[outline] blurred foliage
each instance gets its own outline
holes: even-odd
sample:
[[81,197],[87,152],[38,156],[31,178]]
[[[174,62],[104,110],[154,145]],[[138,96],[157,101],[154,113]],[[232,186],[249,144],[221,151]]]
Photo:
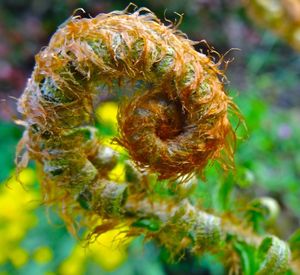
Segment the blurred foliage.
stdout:
[[9,175],[11,170],[15,167],[14,162],[14,155],[13,151],[14,151],[17,144],[22,135],[21,129],[15,125],[10,122],[8,122],[0,121],[0,141],[1,163],[2,163],[0,171],[0,182],[3,182]]
[[250,16],[257,22],[263,26],[270,29],[297,50],[300,50],[300,0],[289,0],[275,1],[271,0],[261,1],[254,1],[245,1],[246,8]]
[[[299,242],[300,210],[299,202],[300,194],[300,90],[300,56],[275,36],[266,30],[257,28],[256,24],[251,22],[241,2],[225,0],[149,1],[136,1],[139,6],[146,6],[155,12],[160,18],[180,19],[174,12],[184,13],[183,21],[179,28],[188,34],[191,39],[198,40],[205,39],[223,54],[233,47],[242,49],[229,53],[227,59],[235,57],[235,61],[231,63],[227,71],[228,78],[231,82],[227,88],[236,101],[244,116],[248,131],[240,127],[238,131],[241,138],[237,147],[236,162],[236,173],[223,177],[215,166],[208,169],[206,182],[200,181],[197,187],[197,198],[201,207],[208,210],[213,209],[224,215],[236,210],[245,214],[245,220],[258,232],[267,231],[286,240],[294,232],[289,240],[292,250],[299,254]],[[15,147],[22,134],[22,129],[10,122],[16,116],[15,101],[8,96],[17,97],[22,91],[34,63],[33,56],[47,41],[58,25],[67,19],[77,7],[82,7],[92,15],[117,9],[123,9],[129,3],[125,1],[101,1],[71,0],[65,1],[5,0],[0,2],[0,153],[0,182],[0,231],[2,237],[0,243],[0,274],[140,274],[144,275],[177,274],[226,274],[234,271],[235,255],[228,255],[228,266],[220,263],[217,258],[207,254],[200,258],[187,254],[182,261],[172,264],[168,262],[168,252],[152,243],[143,244],[143,238],[118,241],[115,237],[122,238],[118,231],[105,234],[88,248],[81,247],[78,241],[67,232],[62,222],[55,212],[41,205],[37,177],[33,164],[20,175],[21,185],[14,176],[14,155]],[[110,96],[105,96],[98,101],[106,101],[97,112],[96,116],[100,134],[106,144],[110,144],[110,138],[118,131],[114,120],[118,109]],[[242,264],[245,274],[252,274],[255,261],[252,248],[241,242],[235,241],[235,250],[242,260]],[[124,177],[122,165],[118,165],[111,178]],[[265,201],[264,197],[271,197],[277,202]],[[202,43],[198,48],[206,52],[206,46]]]

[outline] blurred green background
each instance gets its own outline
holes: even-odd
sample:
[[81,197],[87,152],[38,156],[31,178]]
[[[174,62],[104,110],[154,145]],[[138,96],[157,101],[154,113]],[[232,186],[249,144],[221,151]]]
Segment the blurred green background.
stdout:
[[[16,109],[16,99],[21,93],[34,66],[34,56],[42,47],[47,45],[49,38],[60,24],[66,20],[76,8],[82,8],[90,15],[124,9],[129,3],[128,1],[48,0],[0,0],[0,183],[0,274],[67,274],[139,274],[143,275],[184,274],[227,274],[228,270],[210,254],[199,258],[189,254],[180,262],[172,264],[168,262],[167,252],[152,243],[143,243],[142,237],[131,240],[123,240],[119,232],[110,232],[101,236],[99,240],[89,248],[82,247],[79,242],[66,231],[63,223],[53,210],[45,208],[40,202],[39,186],[33,164],[20,175],[23,186],[14,178],[14,154],[16,145],[22,134],[22,129],[12,122],[18,117]],[[185,15],[179,29],[188,34],[189,39],[200,41],[204,39],[220,53],[224,54],[232,48],[239,48],[239,51],[233,49],[225,58],[229,60],[233,59],[226,72],[229,82],[226,88],[234,99],[244,116],[248,130],[247,136],[241,129],[240,134],[243,138],[239,140],[236,157],[237,176],[230,180],[234,183],[234,191],[224,198],[224,203],[220,207],[218,175],[213,168],[207,170],[207,182],[200,182],[200,188],[203,196],[199,198],[204,208],[229,210],[244,206],[243,200],[265,196],[274,197],[278,202],[281,210],[277,222],[270,227],[270,231],[285,239],[300,226],[300,60],[300,55],[269,31],[258,27],[247,15],[241,0],[145,0],[134,2],[140,7],[144,6],[150,9],[161,19],[178,20],[179,16],[175,12]],[[117,104],[105,97],[98,112],[100,132],[105,139],[116,133],[115,119]],[[196,46],[197,50],[207,51],[205,43]]]

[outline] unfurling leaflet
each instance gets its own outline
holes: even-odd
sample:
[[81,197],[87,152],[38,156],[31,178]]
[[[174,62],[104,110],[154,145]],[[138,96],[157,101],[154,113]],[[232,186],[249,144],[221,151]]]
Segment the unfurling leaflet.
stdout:
[[[235,133],[228,119],[228,113],[238,114],[238,110],[223,88],[221,72],[209,57],[196,51],[184,34],[172,27],[164,26],[148,9],[141,9],[133,13],[119,11],[84,19],[73,16],[53,35],[48,46],[37,55],[35,68],[23,94],[18,102],[18,109],[22,113],[26,129],[18,147],[16,160],[19,170],[27,165],[29,159],[34,159],[42,170],[42,188],[45,202],[57,206],[68,227],[72,232],[76,231],[75,224],[91,227],[95,235],[122,224],[128,225],[128,235],[144,234],[149,238],[154,238],[177,255],[189,247],[195,253],[219,251],[228,238],[228,234],[239,234],[239,226],[226,224],[221,217],[206,213],[190,203],[189,196],[195,186],[194,173],[201,176],[206,165],[216,159],[224,169],[232,168],[233,164]],[[130,158],[125,164],[125,182],[116,182],[108,176],[120,159],[120,154],[101,143],[94,125],[94,109],[97,97],[107,90],[114,90],[116,86],[124,90],[118,112],[119,133],[115,140],[126,149]],[[281,245],[281,241],[270,237],[261,267],[260,274],[267,268],[271,268],[274,275],[288,268],[288,254],[289,248]],[[175,195],[166,197],[160,196],[153,187],[154,174],[158,180],[167,180],[177,186]],[[258,237],[242,236],[255,245]],[[274,247],[280,247],[282,256],[274,256]],[[271,265],[275,258],[277,266]]]

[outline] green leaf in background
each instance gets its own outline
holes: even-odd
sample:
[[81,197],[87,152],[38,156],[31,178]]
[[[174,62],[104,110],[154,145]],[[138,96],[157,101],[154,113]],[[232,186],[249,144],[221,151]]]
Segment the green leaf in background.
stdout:
[[144,218],[146,219],[141,219],[133,223],[132,226],[136,227],[145,228],[149,230],[150,231],[155,231],[159,230],[161,225],[161,221],[159,219],[151,218],[153,219],[148,219]]
[[248,222],[252,224],[253,228],[254,231],[258,233],[265,233],[265,225],[270,224],[271,224],[275,221],[279,214],[279,206],[277,202],[277,201],[272,198],[268,197],[262,197],[260,198],[254,199],[249,205],[246,214],[246,218]]
[[15,167],[14,161],[15,153],[16,146],[22,135],[22,132],[20,128],[12,123],[6,122],[0,120],[0,162],[1,166],[0,173],[0,182],[4,182],[9,176],[11,172]]
[[214,206],[218,211],[222,212],[230,210],[231,205],[232,201],[232,193],[234,186],[234,184],[233,175],[231,174],[228,176],[223,180],[221,179],[216,186],[216,192],[214,198]]
[[255,272],[255,265],[256,267],[255,260],[255,254],[256,250],[251,246],[242,241],[234,240],[233,242],[233,246],[240,257],[241,261],[241,264],[243,272],[244,275],[253,275]]
[[289,242],[288,240],[291,249],[293,252],[294,254],[295,252],[295,257],[296,257],[300,258],[300,229],[299,229],[295,231],[289,239]]

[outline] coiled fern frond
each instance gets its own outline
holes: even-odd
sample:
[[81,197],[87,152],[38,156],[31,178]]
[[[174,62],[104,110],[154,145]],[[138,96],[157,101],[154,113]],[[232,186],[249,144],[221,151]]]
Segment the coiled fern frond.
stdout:
[[[195,253],[212,252],[229,249],[229,243],[244,243],[253,247],[260,247],[254,271],[258,274],[280,274],[289,268],[290,251],[286,243],[273,236],[258,236],[249,229],[241,226],[238,220],[206,213],[190,202],[189,197],[195,185],[194,174],[201,176],[208,162],[218,161],[225,170],[233,166],[235,134],[228,117],[229,110],[238,115],[237,108],[225,91],[220,77],[222,73],[209,57],[196,51],[185,35],[172,27],[163,25],[148,9],[141,9],[133,13],[118,11],[86,19],[72,17],[53,35],[48,46],[36,56],[36,66],[18,103],[19,110],[22,114],[26,129],[18,147],[16,161],[19,169],[25,167],[29,159],[35,160],[42,170],[42,187],[45,203],[57,206],[70,231],[76,232],[78,225],[91,228],[90,237],[111,229],[121,224],[128,225],[128,235],[144,235],[148,238],[153,238],[166,247],[176,256],[189,249]],[[117,152],[101,143],[94,125],[94,109],[97,96],[102,92],[116,86],[124,88],[118,115],[119,133],[115,141],[126,149],[130,159],[125,164],[126,178],[124,182],[112,181],[109,174],[121,158]],[[175,185],[175,189],[169,188],[169,195],[163,196],[154,190],[160,184],[159,180],[167,180],[170,186]]]

